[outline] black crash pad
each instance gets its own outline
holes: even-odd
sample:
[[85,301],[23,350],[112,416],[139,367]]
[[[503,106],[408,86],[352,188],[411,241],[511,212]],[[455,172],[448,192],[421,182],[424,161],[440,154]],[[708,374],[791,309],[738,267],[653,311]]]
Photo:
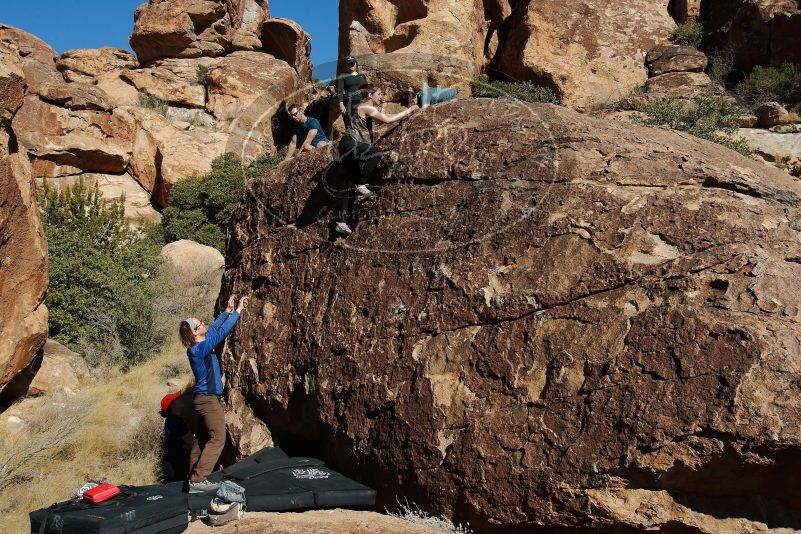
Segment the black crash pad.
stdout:
[[[231,480],[246,489],[247,510],[264,512],[333,507],[374,507],[376,495],[375,491],[332,470],[325,467],[321,460],[302,457],[290,458],[273,448],[263,450],[209,477],[213,481]],[[194,517],[206,514],[214,493],[189,496],[189,506]]]
[[161,486],[139,487],[122,486],[120,495],[104,502],[95,504],[76,499],[55,504],[48,508],[37,510],[30,513],[31,534],[176,534],[184,531],[188,526],[187,495]]

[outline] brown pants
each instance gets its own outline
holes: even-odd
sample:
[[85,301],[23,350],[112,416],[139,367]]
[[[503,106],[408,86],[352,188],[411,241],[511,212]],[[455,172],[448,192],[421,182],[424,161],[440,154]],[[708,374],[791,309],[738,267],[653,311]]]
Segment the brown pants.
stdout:
[[202,444],[198,437],[203,429],[197,429],[194,441],[190,455],[190,481],[201,481],[206,479],[208,475],[212,473],[224,447],[226,435],[226,427],[223,407],[220,401],[216,396],[204,395],[195,395],[193,401],[194,409],[198,417],[203,423],[206,436]]

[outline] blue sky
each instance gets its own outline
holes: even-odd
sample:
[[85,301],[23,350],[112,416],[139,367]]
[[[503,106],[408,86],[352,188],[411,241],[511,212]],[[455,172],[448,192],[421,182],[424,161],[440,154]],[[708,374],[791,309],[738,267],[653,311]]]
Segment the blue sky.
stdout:
[[[133,12],[144,0],[39,0],[35,2],[12,0],[0,0],[0,21],[27,31],[44,40],[59,52],[77,48],[93,48],[103,46],[113,46],[129,49],[128,40],[133,28]],[[335,61],[337,56],[338,28],[338,0],[270,0],[271,16],[295,19],[312,37],[312,61],[317,66]]]

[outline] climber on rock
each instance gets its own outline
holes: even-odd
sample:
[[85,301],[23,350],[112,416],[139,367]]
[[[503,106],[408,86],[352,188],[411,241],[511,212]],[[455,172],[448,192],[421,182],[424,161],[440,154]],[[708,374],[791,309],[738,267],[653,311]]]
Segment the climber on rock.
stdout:
[[423,87],[420,91],[416,92],[410,89],[400,98],[400,104],[404,107],[420,106],[421,109],[425,109],[432,105],[449,101],[456,99],[458,92],[457,88],[443,87],[432,87],[434,88]]
[[367,84],[362,90],[366,98],[358,107],[353,115],[351,122],[339,144],[340,160],[344,165],[347,176],[344,180],[344,188],[340,191],[341,199],[341,206],[338,213],[334,230],[339,235],[347,236],[353,233],[348,223],[352,218],[352,203],[354,194],[369,197],[375,195],[366,185],[383,155],[374,145],[372,126],[375,121],[385,124],[395,123],[406,118],[419,109],[416,104],[397,114],[388,115],[379,110],[385,100],[381,89]]
[[336,78],[336,93],[339,104],[340,113],[342,114],[346,128],[350,126],[351,117],[355,114],[356,110],[363,99],[362,87],[367,84],[367,80],[364,74],[358,73],[358,62],[354,56],[348,56],[345,61],[347,71]]
[[312,117],[307,117],[298,104],[292,104],[287,108],[287,112],[291,119],[296,123],[292,137],[284,161],[286,161],[292,158],[300,140],[301,144],[299,149],[301,152],[310,151],[331,144],[318,120]]
[[249,301],[249,296],[242,297],[235,310],[236,296],[230,296],[226,310],[207,328],[202,320],[191,318],[182,322],[179,328],[179,333],[182,343],[187,349],[187,354],[195,380],[193,403],[194,410],[205,431],[206,439],[200,440],[195,436],[190,456],[189,493],[200,493],[216,489],[219,485],[206,480],[216,465],[225,443],[226,431],[224,412],[220,399],[223,391],[219,361],[213,350],[229,335]]

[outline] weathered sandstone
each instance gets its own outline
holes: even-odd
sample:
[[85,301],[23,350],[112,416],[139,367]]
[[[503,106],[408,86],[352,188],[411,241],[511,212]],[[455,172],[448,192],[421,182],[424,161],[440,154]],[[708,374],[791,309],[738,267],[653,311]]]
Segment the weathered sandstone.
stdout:
[[320,445],[318,451],[334,467],[379,489],[379,508],[402,495],[432,511],[468,521],[480,532],[632,532],[638,530],[745,532],[748,525],[797,528],[801,496],[794,478],[801,448],[800,326],[801,263],[801,185],[784,173],[692,136],[619,122],[604,122],[552,105],[526,105],[503,99],[454,102],[415,116],[379,142],[381,149],[398,152],[379,171],[383,186],[376,199],[358,201],[360,218],[350,239],[331,242],[331,188],[338,188],[338,173],[324,149],[299,158],[251,183],[234,218],[221,294],[250,291],[253,299],[224,356],[227,379],[275,435]]
[[173,58],[219,57],[235,49],[256,49],[260,46],[259,35],[260,24],[269,17],[267,0],[232,0],[224,2],[213,0],[152,0],[136,9],[134,32],[130,39],[131,46],[143,64],[156,59]]
[[624,98],[632,89],[642,86],[649,76],[644,64],[646,53],[658,43],[666,40],[675,24],[668,14],[667,1],[635,0],[567,0],[560,2],[519,2],[514,10],[507,35],[500,51],[499,69],[514,80],[529,80],[555,89],[564,103],[575,109],[585,110]]

